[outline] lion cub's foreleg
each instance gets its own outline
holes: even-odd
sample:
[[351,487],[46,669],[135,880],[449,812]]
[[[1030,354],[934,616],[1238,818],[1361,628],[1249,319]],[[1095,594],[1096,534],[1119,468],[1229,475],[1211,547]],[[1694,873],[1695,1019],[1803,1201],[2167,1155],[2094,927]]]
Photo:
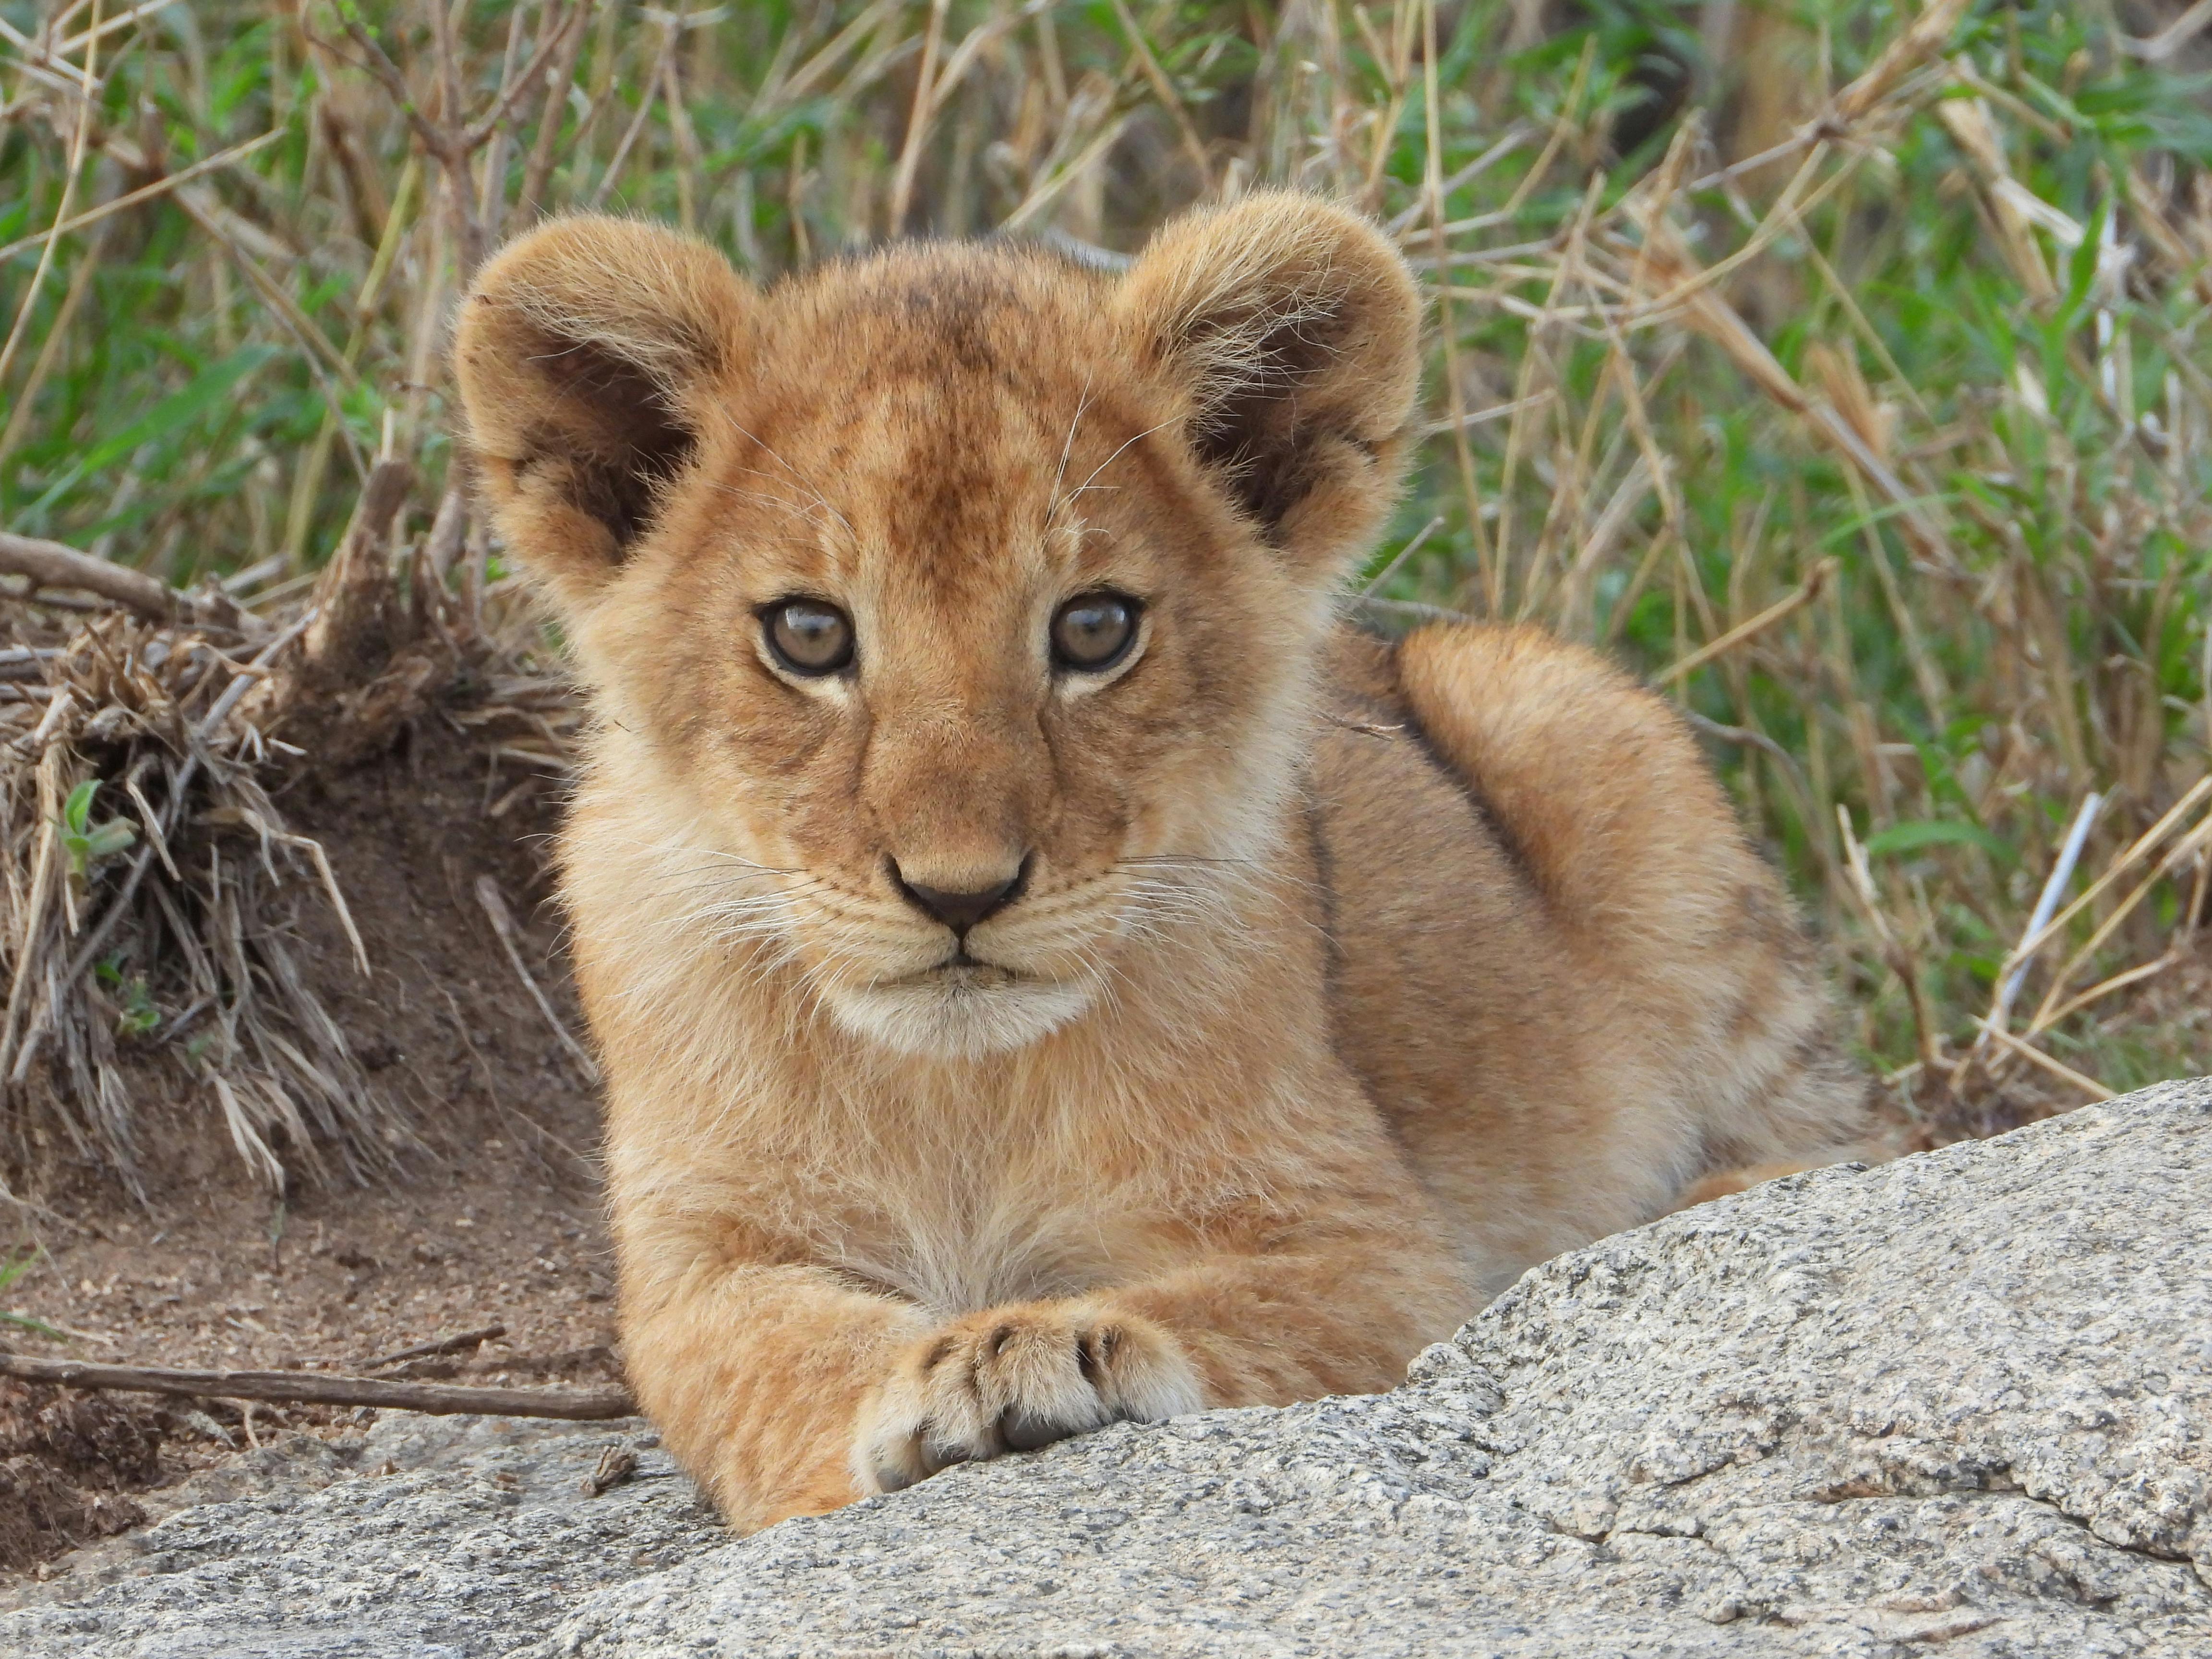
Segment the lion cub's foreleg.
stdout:
[[1401,1382],[1407,1363],[1423,1345],[1448,1333],[1461,1307],[1452,1267],[1429,1241],[1402,1237],[1395,1228],[1364,1244],[1336,1241],[1331,1253],[1208,1256],[1176,1273],[1075,1298],[1003,1305],[956,1318],[906,1346],[862,1407],[854,1447],[854,1474],[861,1491],[897,1490],[951,1463],[1031,1449],[1121,1419],[1157,1420],[1201,1407],[1286,1403],[1332,1392],[1376,1392]]
[[[641,1407],[661,1431],[671,1451],[706,1489],[732,1525],[748,1531],[791,1516],[828,1511],[857,1496],[849,1465],[855,1415],[864,1396],[903,1346],[928,1328],[919,1310],[892,1297],[856,1291],[831,1272],[809,1266],[716,1265],[664,1280],[653,1270],[660,1261],[625,1247],[623,1329],[626,1370]],[[656,1244],[684,1248],[676,1238],[663,1237]]]
[[[632,1239],[626,1248],[624,1343],[640,1402],[733,1523],[747,1529],[907,1486],[951,1464],[1031,1449],[1121,1419],[1156,1420],[1205,1407],[1271,1403],[1392,1387],[1419,1347],[1447,1333],[1464,1308],[1455,1266],[1402,1210],[1347,1215],[1340,1206],[1214,1242],[1180,1268],[1075,1297],[1004,1304],[939,1321],[900,1298],[855,1290],[841,1274],[808,1266],[720,1265],[659,1280]],[[704,1260],[702,1240],[657,1237],[652,1255]]]

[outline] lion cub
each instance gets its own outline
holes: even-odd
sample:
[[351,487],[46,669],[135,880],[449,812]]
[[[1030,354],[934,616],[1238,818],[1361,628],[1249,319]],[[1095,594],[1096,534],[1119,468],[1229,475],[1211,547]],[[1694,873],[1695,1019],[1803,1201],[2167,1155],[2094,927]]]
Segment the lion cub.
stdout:
[[1823,990],[1785,899],[1669,709],[1594,656],[1522,629],[1426,626],[1394,647],[1340,626],[1337,594],[1389,507],[1412,444],[1419,301],[1399,256],[1361,219],[1296,194],[1261,194],[1172,223],[1119,279],[1020,245],[898,246],[756,291],[703,245],[638,222],[574,217],[527,234],[488,266],[465,307],[455,349],[471,447],[501,533],[557,605],[597,715],[562,860],[580,987],[609,1079],[607,1156],[628,1366],[641,1403],[735,1524],[755,1527],[1121,1419],[1379,1389],[1530,1263],[1666,1211],[1717,1171],[1829,1160],[1856,1133],[1856,1083],[1825,1041]]

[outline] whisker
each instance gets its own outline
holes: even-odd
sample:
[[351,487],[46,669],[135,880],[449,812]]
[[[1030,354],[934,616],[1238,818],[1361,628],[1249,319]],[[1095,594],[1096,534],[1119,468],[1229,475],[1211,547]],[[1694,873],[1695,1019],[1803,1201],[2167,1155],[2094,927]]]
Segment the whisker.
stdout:
[[1206,866],[1237,865],[1261,867],[1261,860],[1243,858],[1175,854],[1133,856],[1116,861],[1115,868],[1124,868],[1146,866],[1167,866],[1201,865]]
[[785,458],[757,435],[744,428],[726,410],[718,410],[718,413],[739,434],[757,445],[785,469],[799,486],[813,495],[817,501],[842,524],[848,533],[857,538],[857,534],[850,522],[823,494],[817,486],[806,478]]
[[[797,517],[817,523],[823,522],[820,509],[811,503],[761,491],[745,490],[715,483],[708,487],[715,491],[736,498],[757,501],[782,510],[787,517]],[[747,474],[765,478],[770,476],[756,469],[739,469]]]
[[1092,385],[1092,375],[1088,373],[1066,437],[1052,489],[1048,495],[1048,520],[1050,514],[1050,501],[1057,499],[1065,478],[1074,441],[1080,421],[1087,405]]
[[1140,431],[1121,444],[1097,466],[1074,494],[1091,488],[1099,475],[1115,462],[1127,449],[1143,439],[1174,423],[1181,416],[1171,416],[1152,427]]

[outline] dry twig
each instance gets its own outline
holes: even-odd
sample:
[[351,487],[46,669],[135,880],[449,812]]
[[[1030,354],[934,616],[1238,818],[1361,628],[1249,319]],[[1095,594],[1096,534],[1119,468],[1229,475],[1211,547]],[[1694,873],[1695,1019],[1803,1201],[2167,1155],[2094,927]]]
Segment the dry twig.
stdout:
[[417,1359],[441,1357],[474,1350],[486,1342],[497,1340],[507,1334],[505,1324],[495,1322],[491,1325],[416,1345],[363,1362],[363,1370],[379,1370]]
[[79,1389],[148,1392],[174,1396],[374,1407],[439,1415],[471,1414],[585,1421],[610,1419],[636,1415],[636,1405],[627,1389],[562,1390],[435,1384],[304,1372],[180,1370],[43,1359],[0,1352],[0,1376]]
[[1799,587],[1782,599],[1663,670],[1655,677],[1657,684],[1668,684],[1691,673],[1761,634],[1816,599],[1836,571],[1836,561],[1825,558],[1814,565]]
[[218,591],[200,594],[183,593],[141,572],[49,540],[0,532],[0,571],[27,577],[35,586],[81,590],[109,600],[148,620],[159,623],[199,622],[243,633],[263,631],[261,624]]
[[477,877],[474,891],[517,975],[550,1027],[588,1083],[598,1084],[600,1072],[592,1055],[572,1035],[528,969],[520,953],[518,930],[495,882],[489,875]]

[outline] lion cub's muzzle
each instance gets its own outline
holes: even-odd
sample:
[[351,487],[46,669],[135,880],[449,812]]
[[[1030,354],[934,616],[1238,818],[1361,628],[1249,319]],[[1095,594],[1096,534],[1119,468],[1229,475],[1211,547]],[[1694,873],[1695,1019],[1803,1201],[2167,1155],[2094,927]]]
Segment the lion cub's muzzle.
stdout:
[[[1095,902],[1075,901],[1052,879],[1037,874],[1040,854],[1010,856],[885,855],[882,867],[886,884],[911,914],[947,931],[927,944],[905,925],[891,931],[866,980],[841,974],[822,983],[830,1012],[848,1030],[905,1052],[970,1057],[1012,1048],[1036,1040],[1084,1012],[1097,990],[1099,938],[1114,931],[1116,919]],[[1025,904],[1035,875],[1047,890]]]
[[963,946],[969,930],[1014,903],[1026,886],[1033,861],[1032,855],[1024,854],[1012,874],[1002,879],[975,884],[941,886],[910,878],[896,857],[887,860],[889,878],[896,891],[922,913],[951,929]]

